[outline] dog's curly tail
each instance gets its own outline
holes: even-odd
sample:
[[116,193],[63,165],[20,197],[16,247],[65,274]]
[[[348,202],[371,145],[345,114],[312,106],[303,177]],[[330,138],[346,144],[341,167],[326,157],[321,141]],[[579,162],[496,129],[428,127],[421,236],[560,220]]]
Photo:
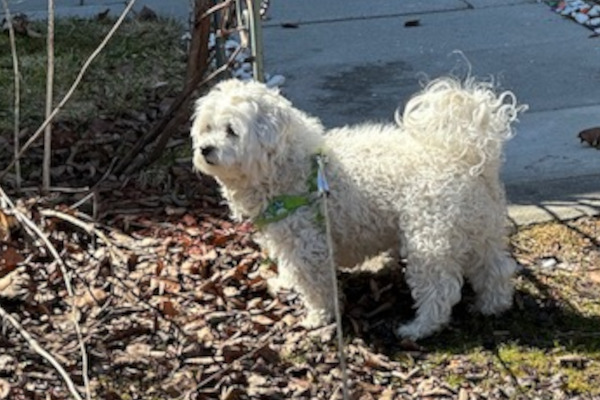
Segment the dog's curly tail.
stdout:
[[518,105],[513,92],[507,91],[497,94],[494,90],[493,83],[479,82],[472,78],[462,81],[452,78],[441,78],[431,82],[407,103],[402,116],[399,109],[396,113],[396,122],[409,134],[427,148],[438,150],[447,157],[468,167],[471,175],[478,175],[487,170],[486,166],[497,165],[501,159],[504,142],[514,135],[510,124],[517,120],[518,113],[527,110],[527,105]]

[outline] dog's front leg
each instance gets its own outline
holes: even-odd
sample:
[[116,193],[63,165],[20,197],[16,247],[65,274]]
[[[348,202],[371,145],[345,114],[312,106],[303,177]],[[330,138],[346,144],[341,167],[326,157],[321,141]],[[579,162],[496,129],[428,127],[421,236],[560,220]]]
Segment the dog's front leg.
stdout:
[[300,294],[307,311],[307,313],[301,324],[307,328],[315,328],[331,322],[334,316],[334,302],[331,271],[329,269],[329,263],[326,252],[311,250],[308,254],[299,249],[298,254],[291,253],[289,258],[286,257],[280,261],[280,268],[291,272],[287,274],[286,285],[290,282],[287,279],[292,279],[294,284],[290,286]]
[[307,310],[307,314],[302,323],[306,328],[314,328],[332,322],[334,315],[334,297],[332,273],[330,269],[329,250],[324,232],[318,224],[310,219],[299,219],[295,221],[290,221],[282,226],[274,226],[269,235],[267,242],[269,253],[273,255],[277,261],[279,273],[271,288],[275,290],[279,287],[290,287],[299,293]]

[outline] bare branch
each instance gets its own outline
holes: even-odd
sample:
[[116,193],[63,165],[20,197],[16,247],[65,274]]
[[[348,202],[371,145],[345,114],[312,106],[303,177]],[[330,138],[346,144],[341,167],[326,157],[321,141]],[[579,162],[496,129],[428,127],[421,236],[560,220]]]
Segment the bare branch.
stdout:
[[28,149],[39,137],[46,127],[62,109],[64,106],[70,99],[93,61],[97,57],[120,26],[129,12],[132,8],[136,1],[137,0],[130,0],[120,16],[113,26],[99,45],[92,53],[85,62],[72,85],[63,98],[37,130],[24,145],[16,156],[2,172],[0,172],[0,179],[2,179],[7,173],[23,155]]
[[191,96],[202,83],[202,79],[209,68],[208,58],[209,54],[208,41],[210,30],[210,21],[206,12],[210,7],[210,0],[195,0],[193,14],[192,35],[186,73],[186,79],[183,90],[175,99],[159,122],[154,125],[150,131],[139,139],[133,147],[117,163],[114,171],[115,175],[130,174],[136,171],[147,162],[143,153],[144,148],[158,138],[159,144],[154,147],[153,155],[161,152],[162,148],[175,130],[189,118],[188,111]]
[[16,161],[15,165],[16,187],[19,191],[21,187],[21,172],[20,163],[17,157],[20,145],[19,141],[20,125],[20,74],[14,29],[12,22],[12,17],[6,0],[2,0],[5,15],[8,22],[9,38],[11,48],[14,76],[14,136],[14,154]]

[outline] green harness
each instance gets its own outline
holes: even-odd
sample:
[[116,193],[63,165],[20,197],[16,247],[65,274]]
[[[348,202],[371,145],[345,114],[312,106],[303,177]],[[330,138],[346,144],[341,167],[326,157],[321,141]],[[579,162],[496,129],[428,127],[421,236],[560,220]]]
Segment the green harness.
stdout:
[[[318,151],[312,158],[311,172],[308,178],[307,183],[309,191],[306,193],[298,195],[280,195],[273,198],[267,207],[253,222],[258,229],[261,229],[270,223],[277,222],[287,217],[300,208],[305,206],[309,206],[315,203],[318,198],[318,193],[320,189],[320,181],[324,180],[324,176],[320,171],[320,160],[322,157],[322,153]],[[317,211],[317,221],[322,220],[322,216]]]

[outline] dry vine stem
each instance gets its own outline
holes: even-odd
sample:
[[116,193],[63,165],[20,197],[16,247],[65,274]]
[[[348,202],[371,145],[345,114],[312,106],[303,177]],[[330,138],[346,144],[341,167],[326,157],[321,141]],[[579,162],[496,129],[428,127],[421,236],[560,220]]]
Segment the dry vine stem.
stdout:
[[28,232],[33,232],[44,244],[58,264],[62,273],[68,295],[71,302],[71,318],[77,336],[81,354],[82,362],[82,374],[84,378],[84,382],[87,400],[91,400],[91,392],[89,384],[88,369],[88,360],[86,348],[83,342],[81,330],[77,318],[77,309],[73,301],[74,297],[74,292],[70,280],[66,265],[55,248],[46,236],[35,224],[35,223],[26,216],[19,210],[0,186],[0,194],[9,206],[17,219],[22,224],[26,227]]
[[85,62],[70,88],[62,99],[52,112],[23,146],[6,168],[0,173],[0,180],[4,177],[29,148],[39,137],[46,127],[56,116],[70,99],[78,86],[87,70],[95,58],[97,57],[120,26],[132,8],[136,1],[137,0],[130,0],[118,19],[99,45],[92,53]]
[[17,158],[19,151],[20,116],[20,73],[17,53],[14,29],[12,22],[12,17],[6,0],[2,0],[4,12],[7,20],[9,33],[9,39],[11,48],[14,76],[14,135],[13,133],[14,141],[14,156],[17,161],[15,164],[16,189],[20,190],[21,186],[21,176],[20,163]]
[[68,374],[56,359],[42,347],[38,343],[19,323],[15,318],[11,315],[0,305],[0,317],[10,322],[13,326],[28,343],[31,348],[42,357],[48,361],[57,371],[65,382],[72,396],[77,400],[84,400],[77,391],[75,385]]

